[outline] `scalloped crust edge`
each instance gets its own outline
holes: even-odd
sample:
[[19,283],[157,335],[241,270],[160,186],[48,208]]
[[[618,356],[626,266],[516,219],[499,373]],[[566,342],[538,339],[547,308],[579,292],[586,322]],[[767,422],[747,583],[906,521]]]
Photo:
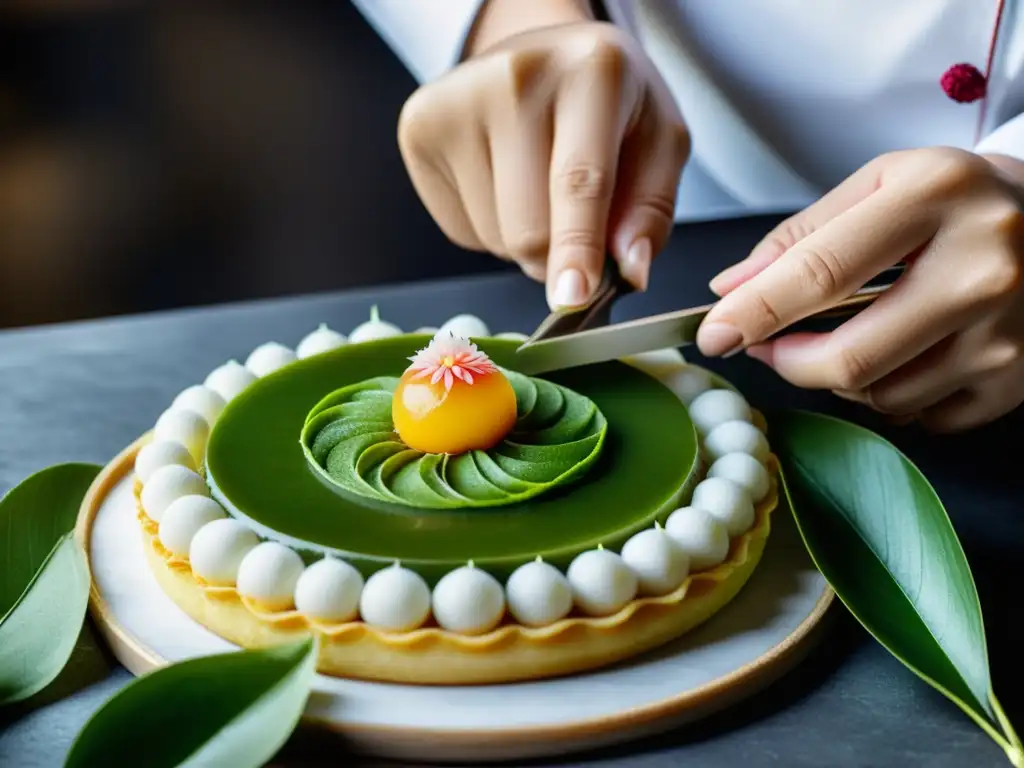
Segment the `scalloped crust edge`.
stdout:
[[408,684],[459,685],[504,683],[569,675],[607,666],[653,649],[679,637],[708,620],[738,594],[759,563],[771,529],[771,515],[779,501],[778,462],[773,454],[769,460],[771,487],[768,495],[757,507],[753,528],[731,541],[729,556],[721,565],[690,575],[676,590],[664,596],[637,598],[613,615],[602,617],[570,616],[546,627],[530,628],[514,623],[509,617],[496,629],[481,636],[466,636],[446,631],[434,625],[403,633],[386,633],[360,621],[325,625],[294,611],[266,613],[231,587],[212,587],[193,575],[186,559],[173,556],[158,542],[157,525],[142,510],[136,485],[136,502],[147,561],[162,589],[187,615],[217,635],[244,648],[264,648],[292,641],[315,632],[321,641],[318,672],[338,677]]

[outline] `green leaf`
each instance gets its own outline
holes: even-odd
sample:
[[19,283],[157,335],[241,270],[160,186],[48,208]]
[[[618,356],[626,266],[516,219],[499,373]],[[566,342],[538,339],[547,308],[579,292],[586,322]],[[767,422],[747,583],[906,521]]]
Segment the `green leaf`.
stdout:
[[162,668],[130,683],[107,702],[88,722],[73,744],[65,765],[69,768],[89,768],[100,765],[144,765],[148,768],[179,766],[230,766],[234,768],[257,768],[266,764],[289,738],[303,712],[315,671],[318,647],[312,637],[296,643],[255,651],[247,650],[201,657]]
[[1003,747],[1014,764],[1021,759],[1021,745],[1002,712],[992,690],[982,614],[974,581],[962,548],[940,499],[922,474],[894,445],[864,428],[827,416],[790,410],[771,418],[773,448],[784,470],[783,488],[790,498],[798,528],[812,559],[850,612],[888,650],[907,667],[954,702]]
[[90,580],[86,557],[74,539],[73,532],[83,497],[101,469],[97,465],[72,463],[54,466],[36,473],[11,490],[0,502],[0,705],[21,701],[39,692],[57,676],[67,662],[79,636],[87,608]]

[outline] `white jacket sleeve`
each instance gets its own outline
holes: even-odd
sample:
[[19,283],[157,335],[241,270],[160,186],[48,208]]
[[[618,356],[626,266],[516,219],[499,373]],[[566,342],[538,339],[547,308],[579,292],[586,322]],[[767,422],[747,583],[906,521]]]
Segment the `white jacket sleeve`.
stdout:
[[1008,156],[1024,162],[1024,114],[1012,118],[997,127],[977,144],[974,151],[978,154],[996,154]]
[[460,61],[467,36],[485,0],[351,0],[421,85],[437,78]]

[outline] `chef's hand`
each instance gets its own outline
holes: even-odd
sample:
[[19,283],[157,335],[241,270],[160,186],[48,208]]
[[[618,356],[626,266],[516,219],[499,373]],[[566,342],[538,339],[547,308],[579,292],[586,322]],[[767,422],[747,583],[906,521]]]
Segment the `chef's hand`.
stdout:
[[[905,421],[915,418],[935,431],[956,431],[981,425],[1014,410],[1024,399],[1024,215],[1024,163],[1002,156],[985,157],[954,149],[938,148],[897,152],[872,161],[815,204],[781,224],[743,261],[717,276],[710,287],[722,298],[700,329],[697,342],[704,353],[715,357],[742,348],[798,387],[829,390]],[[874,276],[904,259],[908,267],[892,288],[861,313],[828,334],[794,333],[769,342],[763,341],[790,324],[855,292]]]
[[[438,80],[417,90],[404,106],[399,123],[399,146],[412,181],[428,212],[451,241],[470,250],[486,251],[517,264],[528,276],[546,283],[548,301],[552,308],[584,304],[599,284],[607,248],[626,279],[641,291],[646,288],[651,258],[663,247],[672,226],[677,184],[690,148],[689,136],[674,102],[656,70],[635,41],[616,27],[590,20],[524,31],[491,43]],[[510,20],[522,19],[531,5],[549,11],[559,5],[553,0],[513,0],[505,4]],[[490,9],[501,10],[501,0],[490,0]]]

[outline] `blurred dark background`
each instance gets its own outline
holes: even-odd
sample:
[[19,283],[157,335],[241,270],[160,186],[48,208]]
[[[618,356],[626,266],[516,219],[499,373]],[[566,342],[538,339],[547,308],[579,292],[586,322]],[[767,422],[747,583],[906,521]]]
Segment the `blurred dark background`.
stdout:
[[136,3],[95,0],[6,0],[0,6],[0,327],[6,327],[493,270],[506,267],[493,258],[461,251],[447,242],[420,205],[402,166],[395,139],[397,115],[416,82],[354,7],[343,0]]

